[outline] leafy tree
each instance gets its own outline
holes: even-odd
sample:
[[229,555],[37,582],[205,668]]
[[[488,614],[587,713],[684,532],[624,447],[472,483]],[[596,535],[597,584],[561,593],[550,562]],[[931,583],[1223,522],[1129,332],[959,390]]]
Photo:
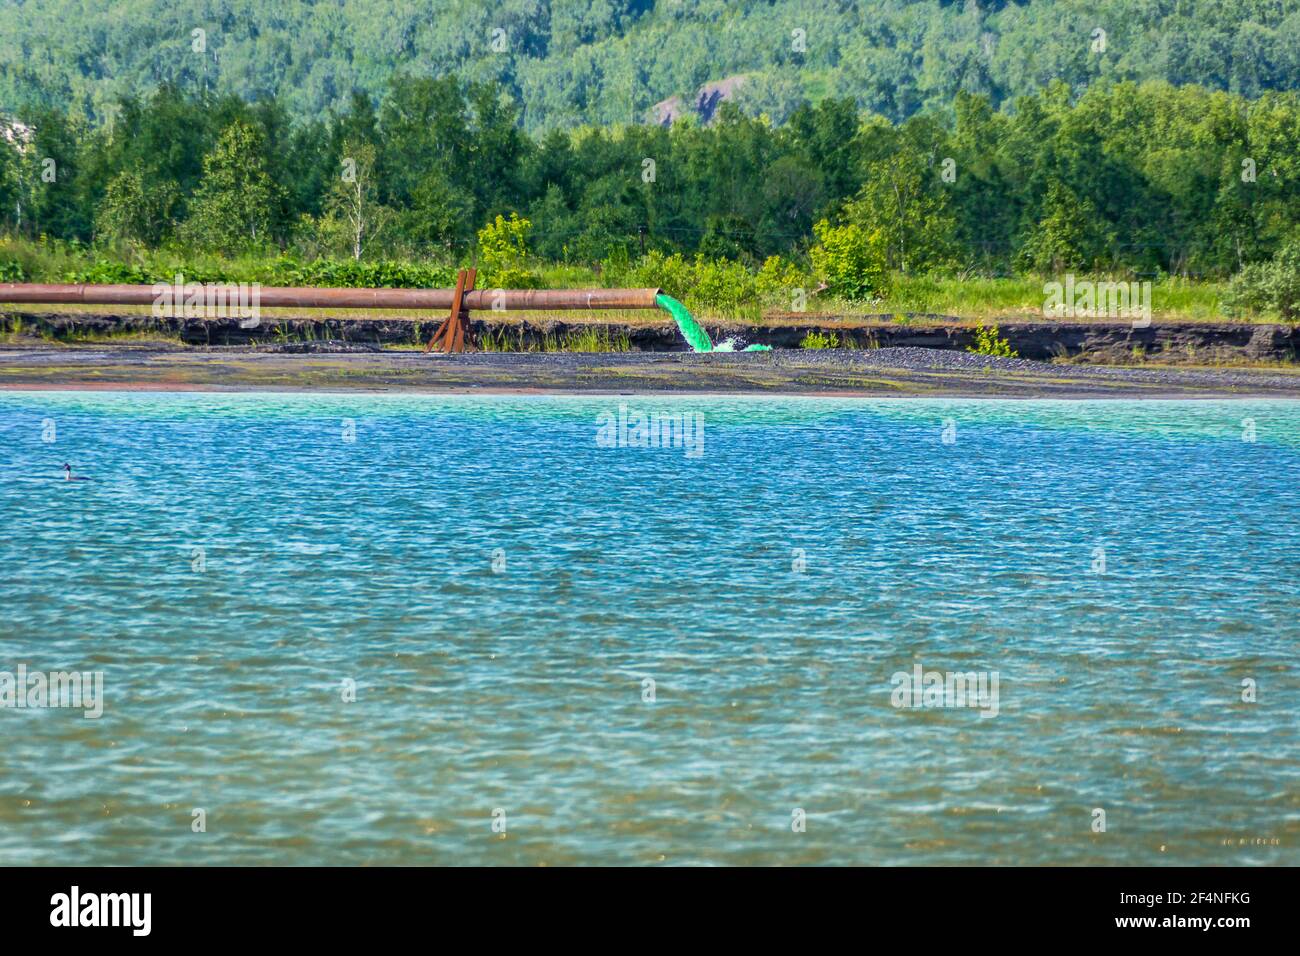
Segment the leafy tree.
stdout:
[[14,180],[16,185],[15,225],[30,235],[46,235],[80,239],[90,238],[91,220],[79,189],[80,154],[79,143],[82,127],[58,110],[45,110],[35,114],[30,123],[30,136],[16,159]]
[[810,250],[814,271],[833,295],[855,301],[868,301],[884,294],[888,284],[887,244],[879,230],[868,233],[856,221],[834,227],[825,219],[813,226],[819,243]]
[[260,129],[237,119],[222,132],[212,152],[204,159],[202,180],[194,196],[191,215],[186,224],[188,236],[199,245],[228,252],[267,243],[270,239],[269,230],[281,192],[266,170],[266,143]]
[[774,125],[783,125],[803,105],[807,103],[807,97],[802,84],[793,72],[780,71],[747,76],[736,97],[737,106],[747,115],[754,117],[766,116]]
[[[879,0],[871,4],[801,0],[548,0],[495,0],[491,5],[466,3],[413,4],[396,0],[358,0],[345,4],[294,3],[242,4],[237,15],[203,0],[172,0],[161,14],[156,0],[124,0],[92,6],[78,0],[0,5],[0,104],[24,112],[60,103],[94,121],[105,121],[123,96],[139,95],[163,81],[198,92],[229,91],[247,101],[280,101],[298,123],[320,121],[347,107],[354,91],[378,98],[396,75],[457,75],[476,83],[500,83],[531,133],[586,124],[626,123],[642,117],[647,107],[676,95],[689,102],[704,82],[745,74],[755,79],[751,94],[776,105],[762,109],[776,120],[803,89],[813,101],[833,93],[897,123],[921,111],[947,111],[958,93],[982,94],[998,109],[1058,78],[1075,94],[1100,81],[1193,83],[1252,97],[1296,88],[1300,62],[1294,54],[1300,0],[1239,0],[1200,4],[1126,0],[1084,5],[1074,0],[962,3],[947,0]],[[197,24],[209,29],[208,50],[194,51],[189,31]],[[1095,50],[1089,34],[1101,22],[1109,31],[1105,50]],[[787,41],[793,23],[807,31],[802,49]]]
[[1041,218],[1028,237],[1021,251],[1022,263],[1040,272],[1057,272],[1091,267],[1104,256],[1109,237],[1097,210],[1089,200],[1079,198],[1069,187],[1054,181],[1049,187]]
[[7,137],[16,135],[0,117],[0,224],[12,229],[16,224],[16,217],[20,202],[21,191],[20,168],[21,153],[16,145],[10,142]]
[[828,97],[814,106],[804,105],[795,111],[785,129],[791,151],[805,158],[820,174],[826,200],[837,204],[850,197],[861,182],[858,160],[860,119],[858,106],[852,97]]
[[337,179],[330,189],[326,202],[322,229],[328,235],[342,235],[353,259],[360,260],[364,251],[380,234],[391,217],[390,210],[379,204],[375,179],[376,151],[374,146],[365,142],[347,141],[343,147],[344,154]]
[[400,238],[412,248],[421,252],[461,252],[468,246],[472,238],[473,202],[438,169],[429,171],[413,190],[407,207],[398,213],[397,228]]
[[380,109],[380,126],[384,134],[380,170],[385,191],[384,202],[398,208],[409,205],[417,187],[435,170],[464,194],[470,204],[473,221],[479,221],[507,208],[520,205],[520,169],[530,146],[517,128],[515,110],[502,99],[496,86],[461,82],[455,76],[436,79],[401,77],[393,82]]
[[477,233],[479,261],[486,272],[486,284],[502,288],[524,288],[535,284],[531,275],[526,268],[528,255],[527,238],[533,224],[512,211],[509,220],[500,215]]
[[538,231],[536,250],[541,257],[555,261],[568,260],[570,248],[581,228],[566,200],[563,188],[553,182],[548,184],[541,200],[532,204],[529,213],[530,220],[544,225]]
[[707,221],[705,230],[700,240],[698,251],[701,256],[712,259],[728,259],[736,261],[750,260],[754,257],[757,246],[754,228],[746,218],[736,215],[712,215]]
[[505,268],[523,264],[528,255],[527,236],[532,227],[532,223],[512,212],[508,220],[498,214],[494,221],[477,232],[478,246],[480,260],[486,268]]
[[1300,321],[1300,239],[1291,239],[1269,261],[1248,265],[1233,281],[1229,289],[1226,303],[1232,311],[1252,310],[1265,313],[1275,313],[1287,322]]
[[178,192],[174,183],[166,182],[148,188],[141,173],[127,170],[121,172],[109,182],[96,214],[96,237],[130,240],[150,245],[157,244],[169,227]]
[[931,170],[921,156],[908,150],[901,150],[890,157],[872,164],[867,171],[867,180],[855,199],[845,207],[845,216],[868,234],[878,234],[886,247],[890,267],[906,273],[947,264],[954,255],[953,237],[957,226],[947,207],[947,197],[941,186],[938,170]]
[[243,103],[189,95],[173,84],[164,83],[145,99],[128,97],[117,102],[113,121],[82,148],[82,163],[91,197],[102,195],[113,178],[125,170],[139,174],[144,191],[148,194],[160,189],[176,191],[177,203],[173,215],[184,217],[187,202],[197,188],[202,177],[204,156],[212,149],[220,132],[218,113],[243,112]]

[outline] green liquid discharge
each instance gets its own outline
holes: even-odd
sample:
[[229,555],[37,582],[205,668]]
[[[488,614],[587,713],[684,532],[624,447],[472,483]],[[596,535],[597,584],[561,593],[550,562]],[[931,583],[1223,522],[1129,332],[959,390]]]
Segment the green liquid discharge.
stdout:
[[656,297],[657,304],[668,312],[674,319],[686,341],[695,352],[713,352],[713,345],[706,331],[697,323],[683,304],[669,296],[661,294]]
[[[673,317],[683,336],[694,352],[713,352],[715,348],[706,331],[693,317],[682,303],[667,295],[661,294],[656,297],[656,303]],[[768,351],[771,347],[760,345],[750,345],[743,351]]]

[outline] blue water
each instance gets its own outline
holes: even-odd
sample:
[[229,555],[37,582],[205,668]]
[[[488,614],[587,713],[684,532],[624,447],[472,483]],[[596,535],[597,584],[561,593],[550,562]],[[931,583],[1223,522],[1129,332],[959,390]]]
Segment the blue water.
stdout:
[[[96,721],[70,709],[0,709],[0,863],[754,863],[1300,864],[1300,621],[1300,403],[1264,401],[1165,402],[369,396],[8,392],[0,394],[0,668],[102,670],[105,713]],[[999,673],[999,711],[891,705],[891,674],[922,668]],[[703,416],[700,450],[599,446],[597,421],[622,405]],[[63,462],[94,481],[63,482]],[[1242,681],[1255,681],[1256,701],[1242,701]]]

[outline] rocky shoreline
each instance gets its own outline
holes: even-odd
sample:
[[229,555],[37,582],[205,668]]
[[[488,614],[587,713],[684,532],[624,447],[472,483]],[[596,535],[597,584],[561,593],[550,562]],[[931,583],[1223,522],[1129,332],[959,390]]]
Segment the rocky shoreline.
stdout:
[[360,346],[299,345],[263,349],[231,348],[160,349],[144,346],[73,346],[0,349],[0,389],[86,389],[461,392],[697,393],[1040,398],[1166,398],[1259,397],[1300,399],[1300,373],[1286,368],[1114,367],[987,357],[959,351],[904,347],[867,350],[776,350],[760,353],[475,353],[451,355]]
[[[1143,329],[1121,321],[1048,321],[998,320],[999,333],[1020,357],[1039,360],[1066,359],[1104,364],[1126,364],[1147,359],[1163,363],[1206,364],[1229,362],[1295,362],[1300,354],[1300,325],[1217,322],[1155,322]],[[17,323],[25,333],[58,341],[100,337],[157,334],[194,346],[286,346],[326,343],[380,347],[420,343],[433,331],[433,320],[404,317],[374,318],[266,317],[255,327],[244,327],[238,319],[157,319],[147,314],[10,312],[5,315],[9,329]],[[797,349],[810,332],[831,337],[851,351],[898,347],[963,351],[975,342],[975,325],[958,317],[926,314],[903,316],[900,322],[889,316],[801,316],[788,313],[762,325],[738,323],[703,323],[713,341],[734,340],[738,346],[760,344],[779,349]],[[676,327],[668,320],[639,323],[520,319],[491,320],[477,314],[472,323],[474,336],[504,337],[514,350],[541,350],[552,342],[593,330],[626,341],[630,350],[642,352],[682,352],[688,349]]]

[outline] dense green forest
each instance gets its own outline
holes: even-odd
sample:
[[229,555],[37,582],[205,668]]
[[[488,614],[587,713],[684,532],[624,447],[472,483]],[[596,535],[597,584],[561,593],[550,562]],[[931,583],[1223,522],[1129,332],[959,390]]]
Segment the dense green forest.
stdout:
[[[630,284],[658,285],[726,303],[794,287],[823,290],[844,302],[878,299],[894,277],[1042,274],[1066,270],[1223,278],[1254,269],[1273,290],[1256,304],[1288,314],[1299,297],[1288,263],[1300,263],[1300,94],[1276,87],[1295,87],[1297,1],[1200,5],[1125,0],[1086,14],[1082,5],[1052,0],[1023,4],[859,4],[504,2],[484,11],[456,3],[432,13],[383,3],[205,4],[207,53],[190,62],[186,6],[119,5],[111,16],[76,4],[41,1],[0,10],[0,39],[23,50],[1,58],[0,221],[0,279],[50,278],[49,250],[74,250],[67,263],[103,260],[98,269],[69,268],[76,281],[151,281],[159,267],[149,250],[275,261],[257,280],[369,285],[445,284],[448,267],[471,261],[485,266],[494,285],[535,285],[541,263],[578,265]],[[668,127],[640,121],[649,102],[748,64],[750,81],[706,123],[691,114]],[[506,22],[505,52],[488,56],[475,39]],[[790,24],[807,22],[807,53],[789,53]],[[596,57],[605,59],[589,84],[578,76]]]
[[527,130],[644,121],[653,105],[675,94],[689,99],[704,82],[743,73],[748,79],[738,100],[742,109],[783,121],[804,98],[850,97],[860,109],[898,121],[922,110],[948,110],[959,92],[985,95],[995,107],[1059,79],[1077,94],[1097,79],[1194,83],[1248,96],[1300,86],[1300,0],[873,0],[520,0],[417,2],[410,0],[5,0],[0,5],[0,108],[19,112],[50,105],[95,122],[111,119],[123,96],[147,93],[160,83],[250,99],[279,98],[292,119],[305,122],[347,109],[353,90],[380,98],[394,73],[499,83]]
[[1076,100],[1058,83],[999,112],[983,95],[958,94],[951,115],[922,113],[898,124],[860,113],[852,99],[829,98],[797,109],[783,126],[745,116],[729,103],[708,126],[687,119],[667,128],[639,124],[528,136],[497,86],[456,80],[400,77],[391,82],[377,108],[362,94],[329,120],[295,123],[281,103],[160,89],[146,98],[124,100],[114,124],[96,127],[53,110],[26,114],[31,139],[22,149],[0,148],[0,228],[18,235],[87,242],[177,243],[214,251],[285,250],[315,256],[458,259],[481,252],[478,231],[496,217],[518,213],[532,224],[516,245],[548,260],[588,263],[658,251],[759,265],[772,256],[827,264],[835,247],[897,272],[1091,269],[1224,275],[1275,253],[1300,224],[1300,95],[1270,92],[1257,99],[1163,83],[1096,85]]

